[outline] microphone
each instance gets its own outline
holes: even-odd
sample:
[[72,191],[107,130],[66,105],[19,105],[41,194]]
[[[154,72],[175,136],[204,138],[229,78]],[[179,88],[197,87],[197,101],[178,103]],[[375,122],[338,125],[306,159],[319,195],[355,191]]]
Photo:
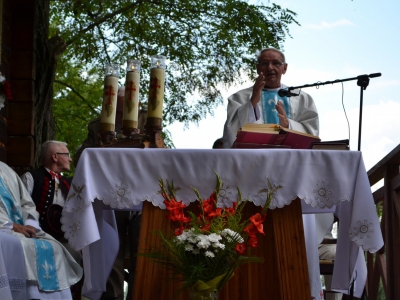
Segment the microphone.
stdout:
[[381,73],[372,73],[374,74],[369,74],[369,76],[370,78],[379,77],[381,76]]
[[286,97],[297,96],[300,94],[297,94],[293,93],[288,90],[282,89],[281,89],[278,91],[278,95],[281,97]]

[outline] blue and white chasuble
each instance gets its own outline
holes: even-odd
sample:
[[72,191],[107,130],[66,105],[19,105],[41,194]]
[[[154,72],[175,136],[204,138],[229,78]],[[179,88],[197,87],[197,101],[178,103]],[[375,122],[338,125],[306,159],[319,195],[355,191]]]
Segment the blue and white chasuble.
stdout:
[[275,107],[278,102],[282,102],[287,116],[290,120],[292,117],[291,107],[290,102],[290,98],[286,97],[282,97],[278,95],[278,90],[271,90],[263,89],[261,95],[261,100],[263,119],[265,124],[279,124],[279,120],[278,113]]
[[23,225],[23,220],[20,212],[15,205],[14,201],[4,182],[2,178],[0,176],[0,199],[10,219],[13,223],[17,223],[18,224]]
[[[53,246],[48,241],[32,238],[35,244],[36,248],[36,262],[38,278],[38,284],[40,288],[45,291],[54,291],[59,289],[59,285],[58,280]],[[6,186],[2,178],[0,176],[0,200],[1,204],[5,209],[9,217],[12,222],[17,224],[24,225],[23,219],[21,213],[18,209],[10,192]]]

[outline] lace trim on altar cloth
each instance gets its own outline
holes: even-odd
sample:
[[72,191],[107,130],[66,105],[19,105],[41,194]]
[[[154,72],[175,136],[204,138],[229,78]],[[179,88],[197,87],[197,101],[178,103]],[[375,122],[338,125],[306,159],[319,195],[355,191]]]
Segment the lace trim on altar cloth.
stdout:
[[18,278],[8,278],[7,274],[2,274],[4,275],[0,275],[0,290],[8,287],[11,289],[9,290],[22,291],[26,291],[26,281],[22,279]]
[[0,275],[0,289],[3,289],[9,286],[8,278],[6,274],[2,274],[4,275]]
[[18,278],[9,278],[10,289],[12,290],[19,291],[26,291],[26,280],[25,280]]

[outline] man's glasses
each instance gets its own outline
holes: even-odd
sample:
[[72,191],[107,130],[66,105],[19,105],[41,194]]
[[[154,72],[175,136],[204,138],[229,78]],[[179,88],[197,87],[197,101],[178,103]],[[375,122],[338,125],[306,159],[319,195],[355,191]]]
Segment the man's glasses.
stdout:
[[285,62],[275,61],[262,61],[258,63],[261,67],[265,68],[269,66],[271,64],[273,67],[278,68],[283,65],[285,64]]
[[69,159],[70,157],[70,153],[55,153],[59,155],[64,155],[68,157]]

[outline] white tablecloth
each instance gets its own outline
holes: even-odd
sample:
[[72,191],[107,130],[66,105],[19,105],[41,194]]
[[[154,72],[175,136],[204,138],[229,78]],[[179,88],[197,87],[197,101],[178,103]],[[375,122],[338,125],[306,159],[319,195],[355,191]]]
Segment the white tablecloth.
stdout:
[[[279,208],[289,204],[298,197],[303,200],[303,212],[317,208],[329,208],[336,211],[341,221],[338,239],[338,254],[335,262],[336,270],[341,272],[340,276],[334,276],[332,285],[334,289],[346,290],[353,275],[360,249],[375,252],[383,246],[382,235],[361,153],[353,151],[334,151],[270,149],[251,150],[237,149],[197,150],[143,149],[119,149],[89,148],[84,151],[80,159],[64,209],[62,220],[65,236],[74,248],[86,251],[99,241],[105,227],[111,232],[116,229],[111,216],[107,217],[107,221],[101,221],[94,211],[93,204],[97,202],[116,208],[140,209],[141,202],[146,200],[161,208],[165,208],[159,192],[158,178],[167,179],[180,188],[176,196],[185,203],[195,201],[196,197],[191,187],[195,187],[203,198],[209,197],[216,183],[214,172],[218,173],[224,183],[220,198],[225,205],[236,200],[236,187],[240,188],[242,194],[257,205],[263,205],[266,196],[257,192],[267,186],[267,178],[273,184],[282,186],[271,204],[270,209]],[[91,280],[85,272],[85,281]],[[100,214],[101,208],[95,208]],[[94,285],[87,284],[88,289]],[[107,215],[110,211],[101,212]]]

